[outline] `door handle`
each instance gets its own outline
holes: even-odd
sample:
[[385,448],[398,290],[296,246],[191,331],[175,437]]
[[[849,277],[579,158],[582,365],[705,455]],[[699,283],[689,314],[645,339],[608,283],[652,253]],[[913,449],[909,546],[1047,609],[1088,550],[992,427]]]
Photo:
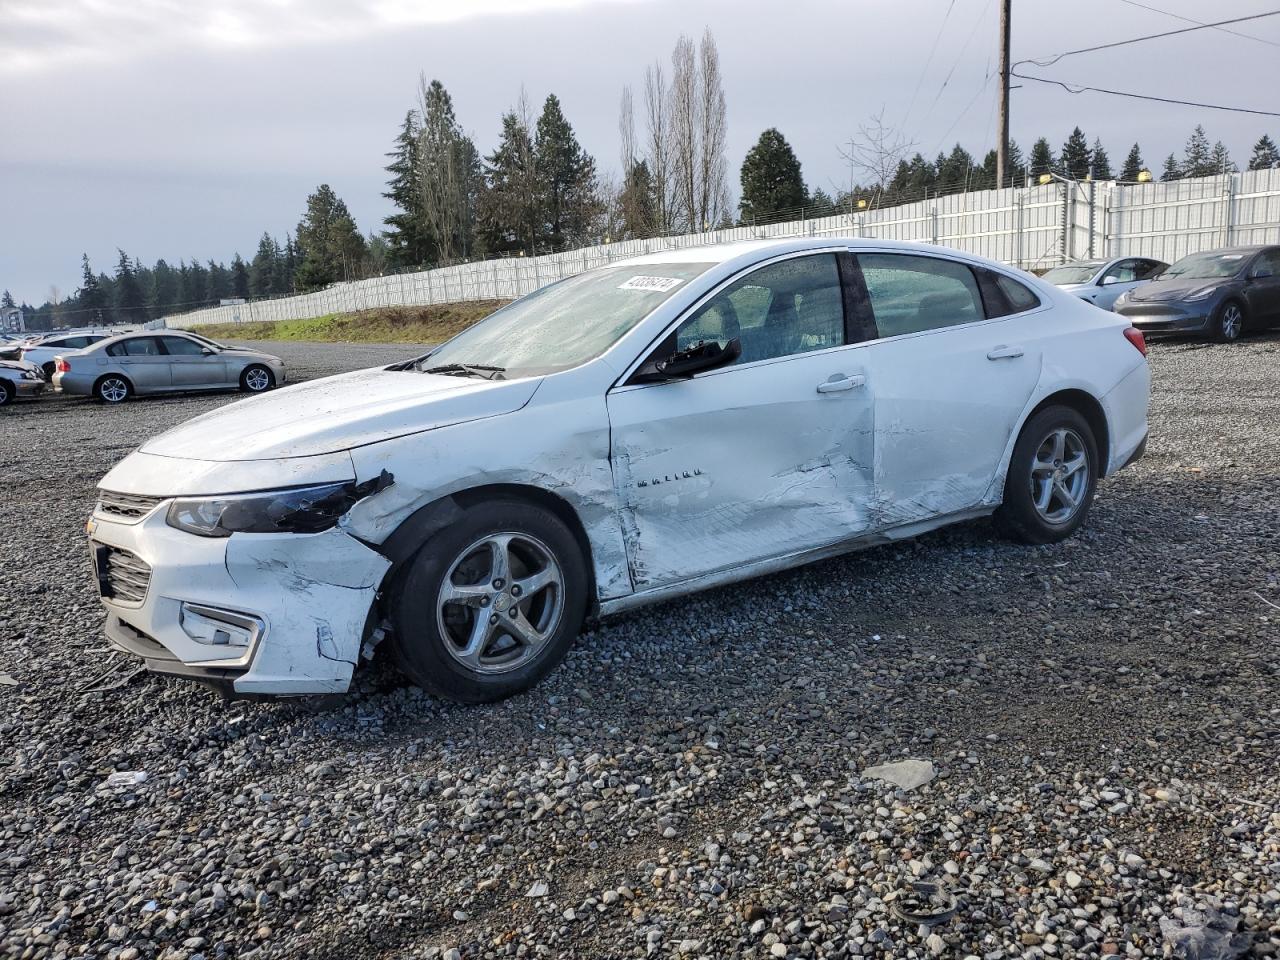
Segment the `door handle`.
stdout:
[[986,355],[989,360],[1010,359],[1022,357],[1024,353],[1023,347],[1015,345],[999,345],[988,351]]
[[844,391],[863,386],[865,382],[865,376],[859,374],[848,376],[840,374],[834,374],[827,380],[817,385],[817,393],[830,393]]

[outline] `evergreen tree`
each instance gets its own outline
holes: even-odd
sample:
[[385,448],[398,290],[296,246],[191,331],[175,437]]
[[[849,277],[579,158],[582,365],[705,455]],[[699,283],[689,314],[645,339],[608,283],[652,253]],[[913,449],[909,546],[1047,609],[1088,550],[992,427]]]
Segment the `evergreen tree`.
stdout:
[[[419,113],[421,128],[418,144],[419,180],[425,227],[435,260],[448,262],[471,255],[474,239],[478,200],[483,180],[479,154],[470,138],[464,134],[455,116],[450,96],[438,79],[427,84],[424,77],[420,80]],[[527,188],[532,191],[537,186],[531,181]],[[533,150],[531,138],[527,148]]]
[[296,273],[301,260],[296,240],[292,237],[287,237],[284,249],[277,257],[273,292],[282,295],[293,293],[296,289],[295,280]]
[[1047,139],[1042,137],[1037,140],[1033,146],[1029,160],[1029,172],[1032,179],[1037,179],[1044,174],[1054,172],[1055,166],[1050,145]]
[[944,194],[962,192],[968,188],[969,179],[974,167],[974,159],[958,142],[948,156],[939,159],[937,174],[937,185],[940,192]]
[[1249,170],[1271,169],[1280,166],[1280,152],[1275,143],[1268,135],[1264,133],[1254,145],[1252,155],[1248,165]]
[[76,299],[76,308],[87,323],[97,326],[105,325],[111,323],[111,313],[106,295],[99,280],[92,271],[86,254],[82,254],[82,284]]
[[[893,203],[903,203],[922,199],[936,188],[938,176],[938,166],[925,159],[922,154],[916,153],[910,160],[901,162],[887,190],[887,201]],[[946,162],[940,155],[939,162]]]
[[1087,140],[1081,128],[1076,126],[1062,147],[1060,158],[1060,168],[1063,175],[1076,180],[1083,180],[1088,177],[1091,157]]
[[337,281],[355,279],[361,275],[366,252],[365,243],[344,203],[327,184],[322,184],[307,198],[307,210],[297,228],[298,242],[302,250],[302,258],[296,273],[297,286],[303,290],[319,289]]
[[148,300],[149,313],[154,317],[161,317],[173,312],[181,312],[173,306],[179,299],[178,274],[161,258],[156,263],[152,271]]
[[247,299],[249,295],[249,273],[247,265],[238,252],[234,254],[231,270],[231,279],[232,295],[237,298]]
[[740,171],[741,196],[739,207],[742,222],[764,221],[784,211],[791,215],[808,201],[800,164],[791,146],[777,128],[770,128],[762,132],[755,145],[747,152]]
[[1184,174],[1174,154],[1170,153],[1164,162],[1161,177],[1161,181],[1168,182],[1180,179]]
[[230,271],[224,264],[212,260],[208,261],[208,298],[215,303],[231,297],[232,287]]
[[1215,167],[1206,133],[1202,125],[1197,125],[1188,140],[1186,145],[1184,158],[1180,168],[1182,177],[1197,177],[1210,176],[1217,172]]
[[1095,138],[1091,151],[1092,176],[1095,181],[1108,181],[1114,178],[1108,155],[1099,138]]
[[481,213],[487,248],[494,252],[511,252],[523,249],[533,252],[538,235],[539,214],[534,145],[528,128],[514,111],[509,111],[502,119],[502,131],[498,145],[492,154],[485,158],[487,187],[481,199]]
[[391,159],[385,169],[391,175],[383,196],[392,201],[398,211],[383,219],[389,229],[385,233],[389,260],[399,266],[416,266],[426,264],[433,259],[434,251],[423,205],[422,177],[423,173],[420,157],[420,141],[422,134],[420,116],[415,109],[407,113],[393,150],[386,155]]
[[277,243],[268,233],[264,232],[259,242],[258,248],[250,264],[248,283],[250,295],[254,297],[266,297],[280,293],[277,287],[280,253]]
[[1228,174],[1236,172],[1238,168],[1232,160],[1228,149],[1222,141],[1216,141],[1211,152],[1210,161],[1214,171],[1214,175]]
[[117,320],[127,323],[138,323],[145,322],[147,318],[145,299],[132,262],[123,250],[118,250],[119,256],[114,278],[115,282],[114,296]]
[[207,305],[209,297],[208,272],[194,257],[190,264],[180,262],[180,290],[185,310],[193,310]]
[[657,232],[657,217],[655,188],[652,175],[645,159],[632,163],[624,181],[620,198],[623,232],[629,239],[640,239],[652,236]]
[[595,232],[593,228],[603,210],[598,194],[594,159],[583,150],[562,111],[558,98],[552,94],[547,97],[536,127],[535,164],[538,177],[540,217],[540,233],[552,250],[557,251],[586,241]]
[[1140,151],[1139,144],[1135,142],[1126,157],[1120,176],[1120,181],[1131,182],[1137,182],[1140,173],[1145,167]]
[[0,308],[11,309],[16,306],[15,302],[9,290],[5,289],[1,298],[0,296]]
[[810,191],[807,215],[814,218],[830,216],[841,212],[835,200],[821,188],[817,188]]

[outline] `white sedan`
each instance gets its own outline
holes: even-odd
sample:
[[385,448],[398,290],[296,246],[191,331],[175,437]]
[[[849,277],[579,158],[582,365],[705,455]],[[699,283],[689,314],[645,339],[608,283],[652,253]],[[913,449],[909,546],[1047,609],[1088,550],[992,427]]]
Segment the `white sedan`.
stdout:
[[110,642],[157,670],[194,677],[240,694],[303,694],[345,691],[360,660],[385,641],[411,679],[441,696],[472,702],[495,700],[529,687],[561,660],[587,616],[603,615],[994,513],[1000,530],[1023,543],[1049,543],[1071,535],[1085,520],[1097,482],[1140,456],[1146,443],[1149,376],[1142,336],[1137,330],[1034,277],[978,258],[935,247],[829,238],[754,242],[657,253],[574,276],[516,301],[419,359],[302,384],[216,409],[146,443],[104,477],[89,532]]

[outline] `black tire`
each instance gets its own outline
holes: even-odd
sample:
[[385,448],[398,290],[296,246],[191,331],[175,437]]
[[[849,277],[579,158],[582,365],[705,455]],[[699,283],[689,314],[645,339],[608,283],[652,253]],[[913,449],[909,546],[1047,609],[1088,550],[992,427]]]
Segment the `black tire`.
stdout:
[[[402,671],[417,685],[439,697],[465,703],[482,703],[500,700],[532,687],[562,660],[580,630],[586,611],[589,579],[585,560],[575,535],[559,517],[542,506],[517,499],[495,499],[469,508],[460,520],[433,537],[408,564],[391,589],[389,610],[394,629],[394,649]],[[480,556],[471,550],[486,539],[506,534],[522,535],[551,554],[561,575],[559,616],[547,623],[542,644],[528,647],[527,661],[514,660],[511,668],[471,669],[460,660],[458,634],[469,635],[481,616],[494,624],[493,650],[516,642],[502,631],[499,613],[510,610],[510,603],[525,604],[530,618],[538,618],[538,603],[552,603],[550,588],[517,602],[500,590],[483,600],[485,607],[457,605],[446,614],[440,604],[446,576],[466,557]],[[506,589],[510,591],[520,575],[514,562]],[[459,626],[446,622],[450,616],[466,618]]]
[[0,379],[0,407],[6,406],[13,403],[16,396],[16,389],[8,380]]
[[42,364],[41,368],[45,381],[51,383],[56,372],[56,365],[53,361],[49,361]]
[[1235,300],[1225,300],[1215,312],[1211,324],[1214,338],[1219,342],[1236,342],[1243,336],[1246,326],[1247,318],[1242,304]]
[[[245,392],[254,393],[263,393],[275,387],[275,378],[273,373],[267,366],[260,364],[251,364],[243,370],[240,376],[240,389]],[[262,375],[265,375],[265,385],[254,385],[262,382]]]
[[[94,396],[101,402],[111,405],[117,405],[124,402],[133,396],[134,390],[133,386],[127,378],[119,374],[108,374],[99,378],[94,384]],[[123,385],[123,391],[119,388]]]
[[[1030,418],[1024,426],[1015,445],[1006,479],[1003,500],[993,517],[1001,534],[1020,542],[1035,545],[1058,542],[1072,535],[1085,521],[1093,498],[1100,471],[1097,441],[1087,419],[1072,407],[1054,405],[1041,410]],[[1052,520],[1052,515],[1066,510],[1066,503],[1054,489],[1044,510],[1036,505],[1037,493],[1043,493],[1046,482],[1051,488],[1060,477],[1046,465],[1054,461],[1037,460],[1037,454],[1044,450],[1051,450],[1053,438],[1064,430],[1069,447],[1080,446],[1087,472],[1083,482],[1061,477],[1064,493],[1074,490],[1077,505],[1069,516]],[[1037,461],[1045,465],[1032,473]],[[1059,510],[1052,510],[1054,502],[1059,505]],[[1066,457],[1056,461],[1062,465]]]

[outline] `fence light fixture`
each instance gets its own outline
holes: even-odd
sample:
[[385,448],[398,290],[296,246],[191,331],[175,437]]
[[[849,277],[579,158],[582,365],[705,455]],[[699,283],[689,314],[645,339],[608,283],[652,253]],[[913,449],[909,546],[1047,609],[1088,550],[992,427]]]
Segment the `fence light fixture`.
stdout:
[[1042,173],[1037,180],[1040,185],[1045,185],[1053,181],[1053,177],[1051,173]]
[[1150,170],[1144,168],[1137,173],[1137,181],[1143,183],[1150,182],[1152,179],[1152,174]]
[[866,199],[859,199],[857,202],[858,209],[866,209],[868,204]]

